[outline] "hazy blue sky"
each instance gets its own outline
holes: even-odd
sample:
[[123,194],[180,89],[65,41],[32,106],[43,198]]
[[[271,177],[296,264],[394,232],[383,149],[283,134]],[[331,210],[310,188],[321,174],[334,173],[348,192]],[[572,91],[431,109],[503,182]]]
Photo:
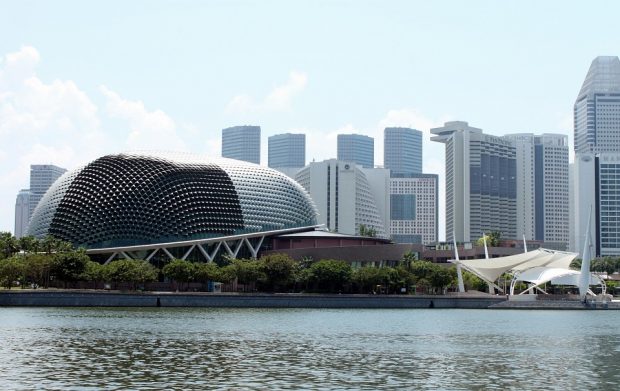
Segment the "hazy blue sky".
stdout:
[[[593,57],[620,54],[620,2],[612,1],[252,1],[0,1],[0,230],[13,230],[15,196],[20,188],[27,188],[30,163],[52,163],[72,169],[102,154],[130,149],[168,149],[201,152],[219,156],[221,128],[241,124],[261,125],[265,165],[267,136],[291,130],[307,133],[307,160],[336,157],[336,133],[353,131],[375,137],[376,163],[383,163],[382,130],[387,125],[413,126],[425,132],[424,170],[441,174],[443,192],[443,146],[428,141],[428,129],[449,120],[463,120],[492,134],[523,132],[551,132],[572,134],[572,105]],[[443,193],[439,234],[443,237]]]

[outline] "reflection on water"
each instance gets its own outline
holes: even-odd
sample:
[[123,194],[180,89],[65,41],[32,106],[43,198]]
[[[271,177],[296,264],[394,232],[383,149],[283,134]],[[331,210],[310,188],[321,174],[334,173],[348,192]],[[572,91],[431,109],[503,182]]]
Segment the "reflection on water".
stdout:
[[402,310],[218,309],[94,309],[0,308],[0,384],[3,389],[64,389],[84,390],[143,389],[398,389],[616,389],[620,381],[620,324],[617,320],[619,313],[611,311]]

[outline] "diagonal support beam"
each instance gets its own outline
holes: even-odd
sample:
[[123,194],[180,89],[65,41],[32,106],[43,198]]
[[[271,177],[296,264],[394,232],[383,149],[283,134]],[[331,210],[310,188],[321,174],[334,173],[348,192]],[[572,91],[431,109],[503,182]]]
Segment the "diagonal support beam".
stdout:
[[181,259],[183,260],[187,260],[186,259],[196,246],[197,245],[192,245],[188,250],[182,257]]
[[146,261],[147,261],[151,262],[150,261],[154,255],[158,252],[159,248],[155,248],[157,249],[154,249],[151,253],[146,259]]
[[170,260],[174,260],[175,259],[173,255],[164,247],[162,247],[162,251],[166,254],[167,254],[170,259]]
[[104,265],[106,265],[114,259],[118,254],[119,253],[115,252],[105,261]]

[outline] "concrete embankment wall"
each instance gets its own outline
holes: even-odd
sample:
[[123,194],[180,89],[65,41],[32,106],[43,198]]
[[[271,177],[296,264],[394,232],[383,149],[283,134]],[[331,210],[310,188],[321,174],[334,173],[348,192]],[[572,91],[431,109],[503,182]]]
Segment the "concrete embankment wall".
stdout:
[[80,307],[222,307],[245,308],[459,308],[482,309],[503,301],[504,297],[467,297],[445,296],[395,296],[373,295],[311,295],[279,294],[267,295],[217,294],[146,293],[84,292],[6,291],[0,293],[0,306]]

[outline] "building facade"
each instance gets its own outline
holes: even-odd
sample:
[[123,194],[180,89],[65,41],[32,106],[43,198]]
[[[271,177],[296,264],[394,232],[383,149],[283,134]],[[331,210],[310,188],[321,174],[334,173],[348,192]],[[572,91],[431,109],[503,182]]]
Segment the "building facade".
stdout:
[[517,179],[517,238],[524,237],[528,240],[536,240],[545,242],[547,247],[563,250],[567,249],[570,234],[569,223],[569,157],[568,136],[560,134],[547,134],[536,135],[529,133],[508,135],[503,137],[514,143],[516,149]]
[[572,248],[583,252],[588,226],[588,216],[592,210],[589,228],[592,254],[597,256],[620,255],[620,230],[617,223],[620,210],[620,205],[616,200],[620,200],[620,187],[616,186],[617,182],[616,173],[620,166],[619,156],[620,150],[620,60],[614,56],[601,56],[593,60],[574,105],[575,162],[573,183],[574,189],[574,235]]
[[15,222],[14,235],[16,238],[20,238],[26,235],[30,216],[30,189],[22,189],[18,194],[16,199],[15,210]]
[[337,160],[352,162],[365,168],[374,168],[374,139],[368,136],[356,134],[339,134],[337,137]]
[[446,156],[446,237],[449,242],[454,236],[458,242],[468,242],[481,237],[483,232],[500,231],[503,238],[516,238],[517,215],[516,208],[516,149],[511,141],[503,138],[484,134],[481,129],[470,127],[467,122],[454,121],[445,123],[443,127],[431,129],[433,141],[444,143]]
[[47,191],[57,179],[61,177],[67,170],[64,168],[53,165],[30,165],[30,183],[29,218],[31,218],[37,205]]
[[295,168],[299,169],[305,166],[305,159],[306,141],[305,134],[296,134],[287,133],[270,136],[268,139],[268,166],[275,169],[284,168]]
[[390,234],[395,243],[407,243],[428,244],[437,242],[438,238],[438,176],[434,174],[396,174],[392,173],[390,181]]
[[261,130],[260,126],[237,126],[226,128],[222,130],[222,157],[244,161],[256,164],[260,164],[260,146]]
[[423,153],[422,142],[422,132],[411,128],[393,127],[384,128],[384,167],[391,170],[392,174],[422,174]]
[[[369,179],[365,171],[354,163],[333,159],[320,162],[312,162],[298,172],[295,178],[297,182],[303,186],[310,195],[318,210],[318,223],[323,225],[332,232],[354,235],[358,235],[362,225],[375,231],[377,237],[387,238],[386,222],[389,218],[389,198],[386,191],[389,185],[389,170],[379,170],[382,172],[374,172]],[[374,196],[378,194],[382,195],[378,199]]]

